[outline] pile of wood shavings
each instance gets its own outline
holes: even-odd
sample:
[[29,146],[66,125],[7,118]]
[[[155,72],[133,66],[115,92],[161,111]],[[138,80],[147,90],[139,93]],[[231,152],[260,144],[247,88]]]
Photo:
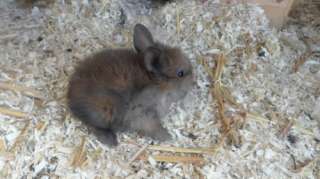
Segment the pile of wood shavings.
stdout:
[[[17,8],[13,1],[0,1],[0,26],[5,28],[0,29],[0,123],[0,169],[0,176],[6,178],[34,177],[103,178],[114,176],[132,178],[184,177],[189,178],[239,178],[259,177],[287,178],[298,177],[319,178],[320,129],[320,120],[316,110],[319,105],[320,84],[319,57],[318,53],[320,46],[318,38],[319,28],[313,24],[303,27],[296,22],[289,24],[280,33],[271,28],[261,8],[249,5],[233,5],[221,4],[217,1],[195,1],[183,0],[166,4],[163,8],[151,10],[151,17],[146,17],[150,10],[146,10],[144,15],[127,12],[128,7],[140,8],[140,6],[125,6],[124,1],[102,0],[98,2],[58,0],[46,8]],[[152,142],[156,146],[148,147],[152,140],[133,134],[119,134],[120,146],[111,149],[98,142],[94,136],[88,133],[85,126],[71,116],[66,107],[65,94],[69,76],[73,71],[73,67],[87,55],[95,51],[108,47],[131,47],[132,26],[137,22],[145,23],[162,42],[180,46],[192,60],[198,80],[198,87],[180,104],[172,105],[172,111],[164,122],[174,139],[160,144]],[[212,89],[216,83],[229,91],[232,98],[240,106],[231,108],[226,103],[225,116],[237,114],[240,109],[246,118],[242,125],[235,131],[241,140],[235,146],[222,139],[222,125],[217,112],[217,101],[212,96]],[[221,75],[217,83],[210,75],[216,70],[218,58],[223,53],[225,61]],[[320,17],[314,12],[306,12],[311,4],[300,6],[307,18]],[[308,50],[314,53],[302,62],[296,63]],[[191,151],[184,148],[196,148]],[[173,145],[179,148],[168,148]]]

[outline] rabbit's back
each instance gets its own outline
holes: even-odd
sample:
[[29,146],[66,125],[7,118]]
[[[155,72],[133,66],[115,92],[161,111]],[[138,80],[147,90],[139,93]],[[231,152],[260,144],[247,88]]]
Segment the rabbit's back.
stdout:
[[69,106],[74,115],[81,119],[82,121],[94,124],[95,127],[104,128],[112,126],[112,123],[122,121],[122,115],[126,109],[126,107],[134,93],[145,86],[149,79],[145,78],[144,70],[140,66],[140,57],[134,51],[123,49],[117,50],[105,50],[89,57],[79,64],[70,80],[68,94],[67,93]]
[[141,67],[141,57],[132,50],[122,49],[117,50],[105,50],[87,58],[86,60],[80,63],[76,71],[71,80],[71,86],[73,82],[82,81],[83,85],[89,85],[85,88],[93,89],[91,88],[104,88],[110,90],[114,90],[120,93],[122,92],[134,90],[133,88],[141,88],[146,84],[149,80],[145,74],[146,72]]

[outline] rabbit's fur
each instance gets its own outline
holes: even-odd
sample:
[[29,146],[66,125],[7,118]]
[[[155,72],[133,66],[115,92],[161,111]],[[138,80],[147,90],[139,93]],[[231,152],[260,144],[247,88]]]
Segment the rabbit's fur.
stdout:
[[184,97],[193,85],[193,76],[191,64],[187,58],[179,48],[170,47],[154,41],[152,35],[146,27],[138,23],[134,29],[134,43],[135,51],[130,49],[106,49],[85,59],[76,69],[70,80],[68,94],[67,93],[69,107],[72,113],[78,118],[90,126],[101,141],[102,142],[112,146],[117,144],[117,140],[115,132],[124,131],[135,131],[159,140],[165,140],[171,138],[166,129],[162,127],[160,120],[167,112],[170,104]]

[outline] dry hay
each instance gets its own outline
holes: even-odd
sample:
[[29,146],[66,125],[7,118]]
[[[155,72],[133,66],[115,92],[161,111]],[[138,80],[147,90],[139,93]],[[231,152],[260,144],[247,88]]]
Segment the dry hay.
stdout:
[[[47,8],[17,8],[12,0],[0,1],[0,99],[0,174],[1,178],[42,177],[59,178],[104,178],[108,177],[145,178],[175,177],[182,178],[301,178],[319,178],[320,164],[320,111],[319,9],[316,4],[308,3],[301,5],[285,28],[278,32],[270,27],[262,10],[255,6],[240,4],[220,4],[216,1],[194,1],[186,0],[170,3],[158,10],[153,10],[131,0],[70,1],[58,0]],[[172,107],[172,111],[163,122],[175,140],[160,143],[134,134],[120,134],[120,146],[111,149],[98,142],[94,136],[88,133],[85,126],[71,116],[66,107],[65,96],[68,79],[76,63],[92,52],[107,47],[131,47],[131,31],[135,22],[142,22],[151,28],[157,38],[166,43],[181,46],[192,60],[198,78],[198,86],[186,100]]]

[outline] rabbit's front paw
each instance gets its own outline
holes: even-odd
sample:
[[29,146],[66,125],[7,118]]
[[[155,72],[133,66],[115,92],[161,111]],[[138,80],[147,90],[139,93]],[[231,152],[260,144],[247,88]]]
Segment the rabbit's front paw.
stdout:
[[115,133],[112,130],[108,129],[96,129],[98,128],[94,129],[93,131],[97,138],[100,142],[109,146],[110,147],[114,147],[118,145],[117,137]]
[[172,138],[167,129],[166,129],[161,126],[156,132],[155,130],[153,134],[154,135],[150,136],[156,140],[161,141],[166,141],[171,139]]

